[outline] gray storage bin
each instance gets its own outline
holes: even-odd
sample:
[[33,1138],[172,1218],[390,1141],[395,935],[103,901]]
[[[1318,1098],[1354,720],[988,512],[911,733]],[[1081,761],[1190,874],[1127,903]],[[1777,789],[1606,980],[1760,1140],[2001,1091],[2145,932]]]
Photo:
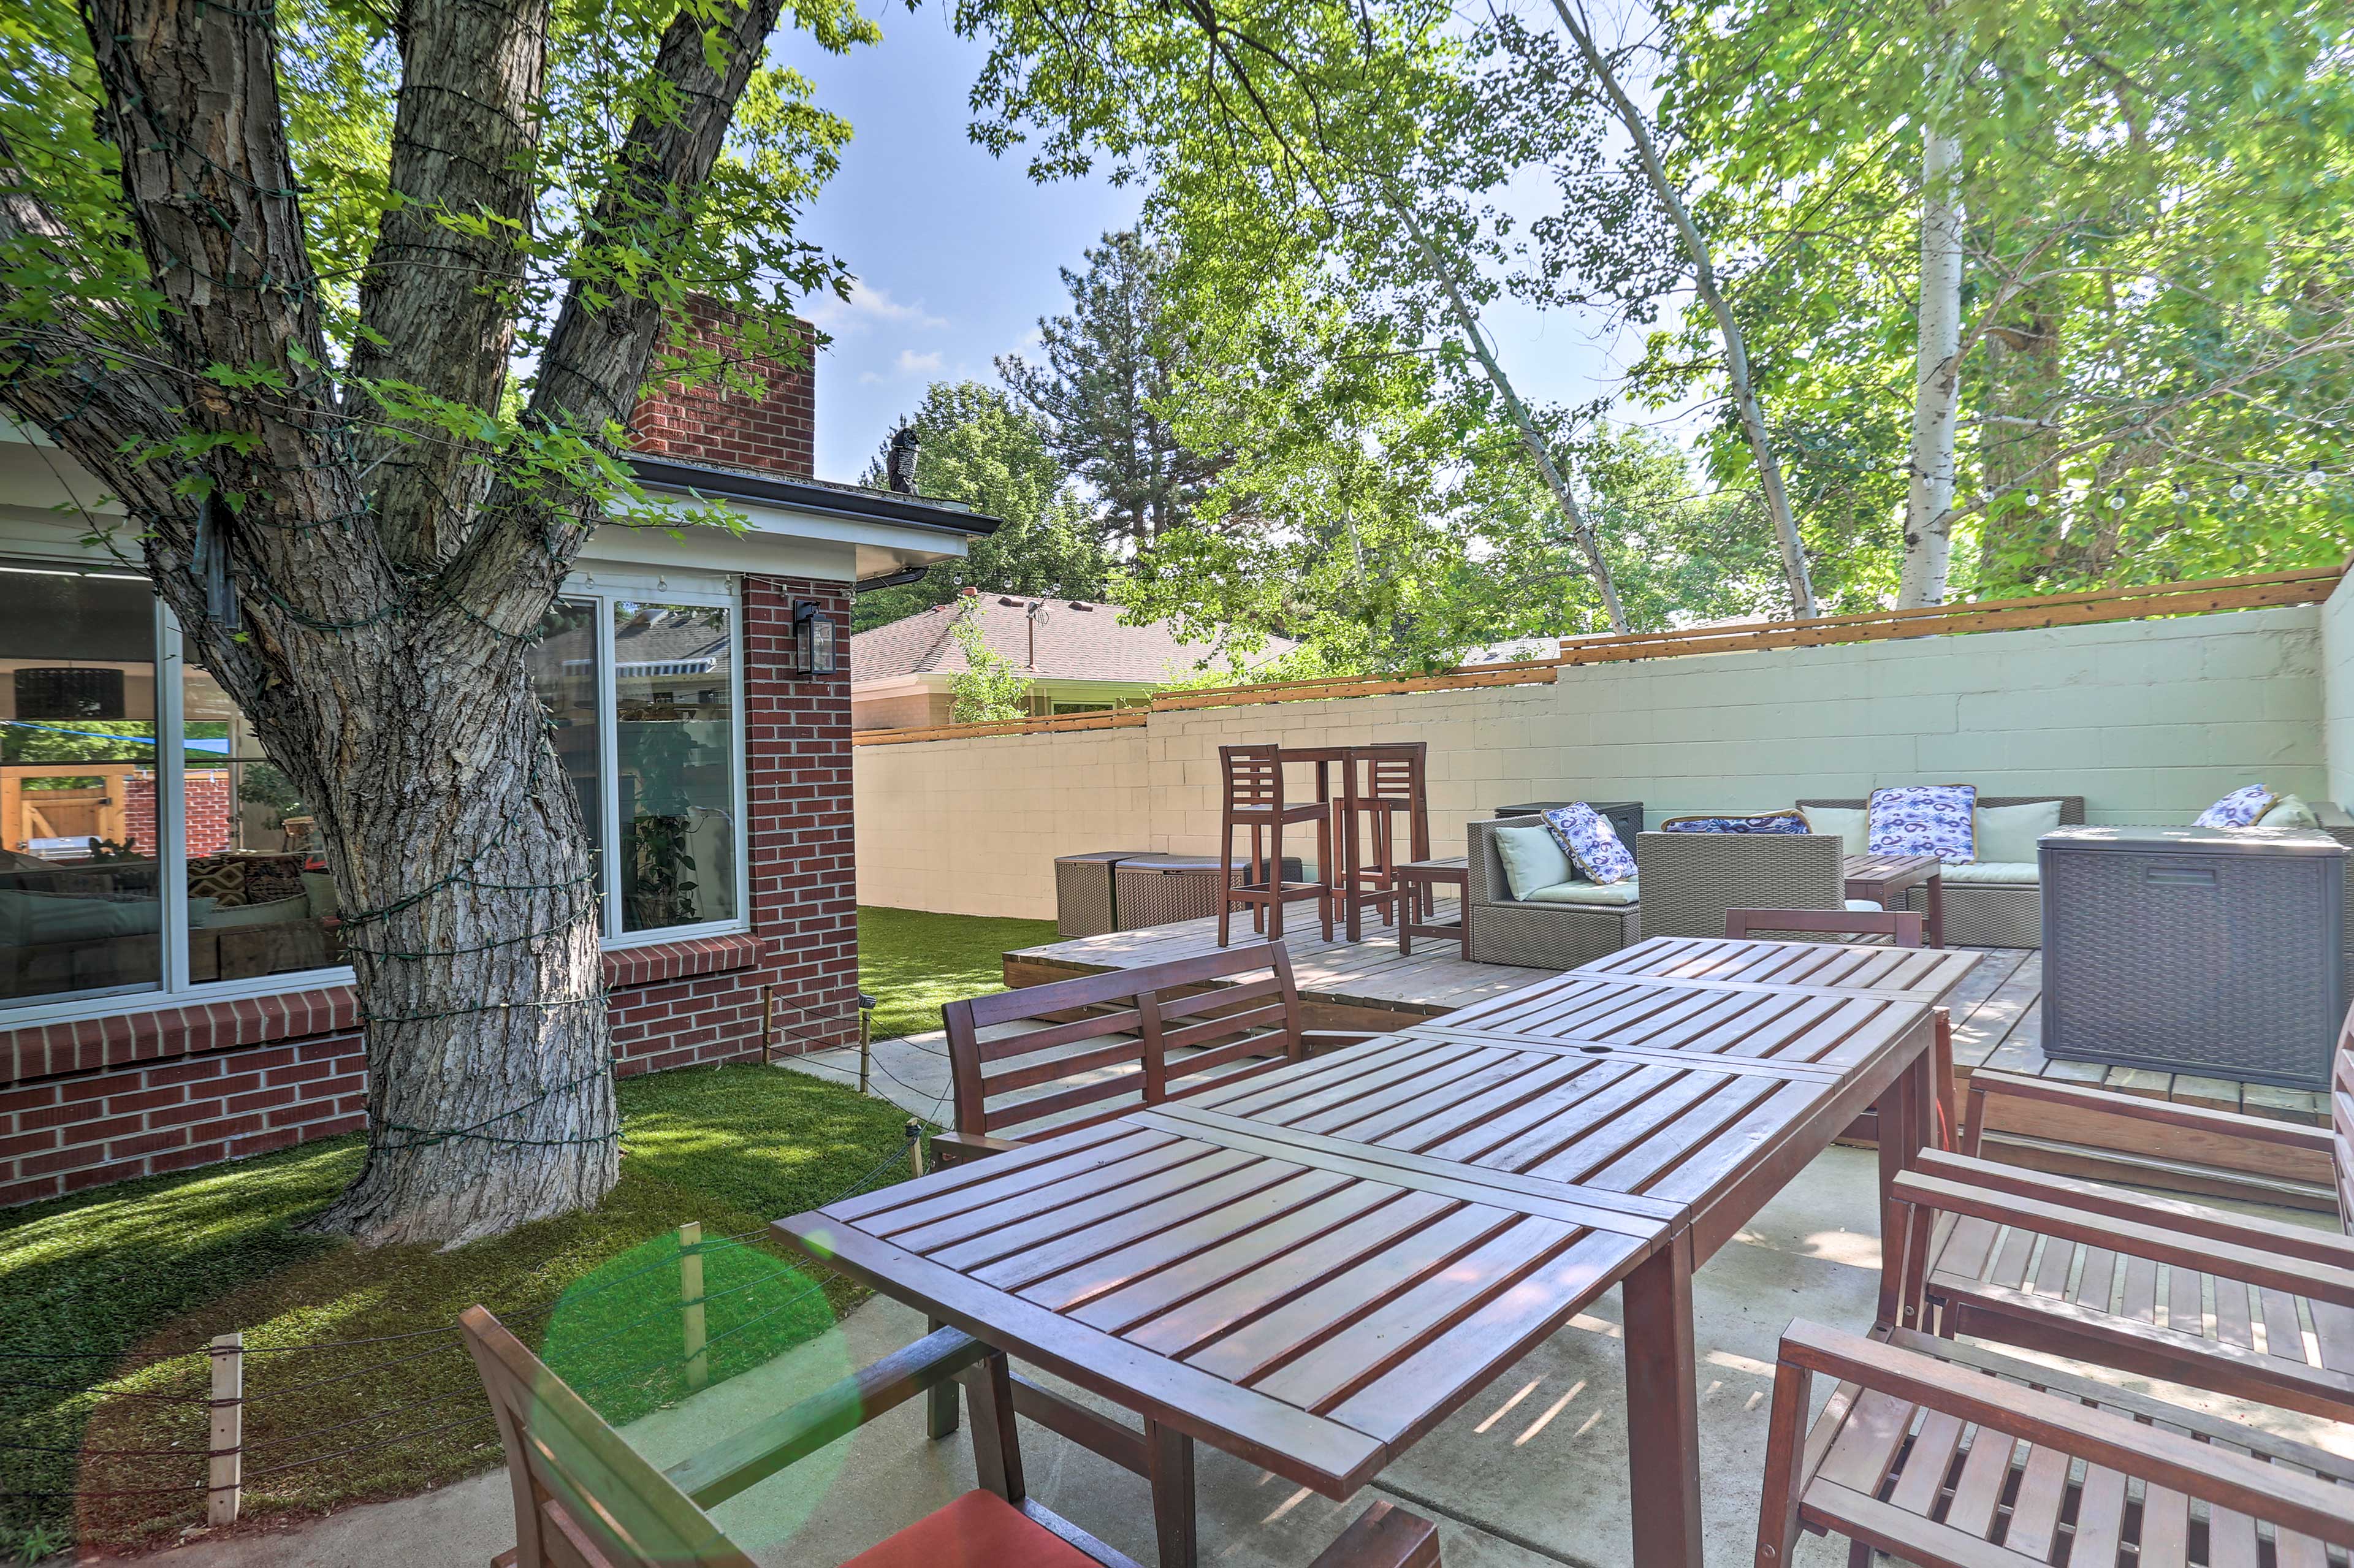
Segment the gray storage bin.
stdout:
[[2299,829],[2063,828],[2039,841],[2043,930],[2043,1051],[2051,1056],[2317,1089],[2328,1086],[2332,1053],[2347,1003],[2344,965],[2347,849],[2324,833]]

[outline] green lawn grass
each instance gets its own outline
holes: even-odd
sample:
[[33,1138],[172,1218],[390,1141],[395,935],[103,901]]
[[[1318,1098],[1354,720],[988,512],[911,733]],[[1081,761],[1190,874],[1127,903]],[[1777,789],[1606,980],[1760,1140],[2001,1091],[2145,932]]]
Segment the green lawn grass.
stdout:
[[939,1008],[947,1001],[1002,990],[1002,953],[1057,939],[1052,921],[947,915],[879,906],[862,906],[859,911],[860,989],[877,1000],[872,1023],[874,1038],[885,1039],[941,1028]]
[[[496,1463],[497,1442],[473,1370],[451,1326],[463,1307],[487,1304],[617,1424],[683,1394],[678,1225],[703,1224],[711,1379],[732,1377],[824,1330],[859,1295],[855,1286],[764,1240],[764,1223],[902,1174],[904,1111],[806,1075],[737,1065],[624,1080],[623,1179],[597,1210],[537,1224],[448,1253],[423,1247],[354,1248],[294,1228],[351,1179],[362,1152],[355,1136],[0,1213],[0,1494],[130,1492],[115,1498],[11,1496],[0,1501],[0,1543],[37,1529],[94,1546],[147,1543],[201,1519],[206,1433],[205,1391],[205,1358],[184,1353],[230,1329],[246,1331],[248,1412],[244,1514],[263,1518],[416,1492]],[[313,1351],[280,1349],[313,1340],[415,1336]],[[100,1382],[146,1399],[98,1398],[76,1391]]]

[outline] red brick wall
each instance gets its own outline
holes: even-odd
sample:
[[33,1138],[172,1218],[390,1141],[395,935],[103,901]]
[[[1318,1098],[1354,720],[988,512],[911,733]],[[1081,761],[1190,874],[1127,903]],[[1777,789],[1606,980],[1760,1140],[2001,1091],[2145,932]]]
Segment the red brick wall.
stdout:
[[[793,600],[815,598],[837,621],[837,647],[847,647],[848,590],[843,584],[748,577],[744,582],[751,932],[620,950],[607,956],[619,1072],[628,1074],[763,1055],[763,1012],[772,1023],[767,1045],[779,1054],[850,1043],[854,1036],[856,963],[847,672],[803,682],[780,675]],[[351,991],[336,986],[253,999],[130,1012],[76,1022],[0,1031],[0,1206],[119,1181],[263,1152],[361,1128],[365,1073]]]
[[[798,478],[814,476],[813,328],[800,323],[810,368],[790,369],[767,356],[750,357],[744,366],[764,387],[757,397],[712,379],[689,388],[673,381],[647,390],[628,421],[635,450],[688,461],[716,463]],[[695,340],[734,360],[743,356],[733,318],[717,302],[697,296],[688,305]]]
[[[232,837],[233,797],[227,770],[188,770],[184,776],[186,853],[190,857],[217,853],[228,848]],[[158,843],[156,777],[150,773],[133,773],[124,780],[124,836],[146,853],[154,853]]]

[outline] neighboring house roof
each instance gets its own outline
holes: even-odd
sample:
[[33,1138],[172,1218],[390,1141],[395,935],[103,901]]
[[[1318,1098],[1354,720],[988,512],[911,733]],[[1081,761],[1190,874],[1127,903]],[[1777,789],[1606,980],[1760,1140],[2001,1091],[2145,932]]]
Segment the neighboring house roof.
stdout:
[[671,608],[646,608],[613,630],[614,652],[618,672],[624,676],[686,675],[725,673],[729,668],[729,638],[723,630],[716,634],[708,617]]
[[[1024,673],[1038,678],[1161,684],[1226,662],[1216,644],[1182,640],[1167,620],[1123,625],[1117,607],[1098,602],[986,594],[965,597],[853,636],[851,662],[853,684],[917,674],[962,673],[969,667],[952,629],[960,608],[976,604],[985,643]],[[1273,659],[1296,645],[1287,639],[1273,639],[1244,661],[1252,666]]]

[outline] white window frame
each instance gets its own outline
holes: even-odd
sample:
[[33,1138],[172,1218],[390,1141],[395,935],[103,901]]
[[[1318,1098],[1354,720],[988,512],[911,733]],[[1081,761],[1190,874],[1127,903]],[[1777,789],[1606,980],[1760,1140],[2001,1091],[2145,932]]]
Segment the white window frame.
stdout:
[[[599,753],[602,842],[613,850],[601,857],[600,931],[602,949],[615,952],[686,939],[738,934],[751,930],[748,755],[741,577],[705,573],[601,572],[591,562],[567,578],[559,598],[595,604]],[[611,609],[618,600],[722,607],[729,611],[731,718],[734,744],[732,803],[736,833],[734,918],[628,933],[620,930],[619,814],[615,692]],[[188,978],[183,747],[176,745],[184,715],[184,656],[177,620],[159,597],[152,598],[154,621],[162,959],[157,983],[0,1001],[0,1030],[320,989],[354,982],[349,964],[216,981],[192,982]],[[0,557],[113,576],[133,576],[118,564],[12,542],[0,548]]]

